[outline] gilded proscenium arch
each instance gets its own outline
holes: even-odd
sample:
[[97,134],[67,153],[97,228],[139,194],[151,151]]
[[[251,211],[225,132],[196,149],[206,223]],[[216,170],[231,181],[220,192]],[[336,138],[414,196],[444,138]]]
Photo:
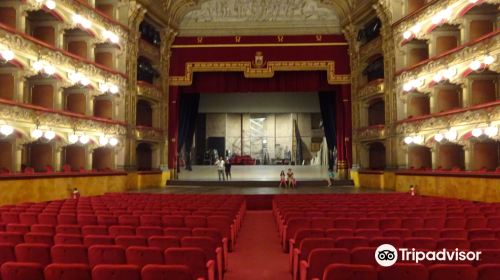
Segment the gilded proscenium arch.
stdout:
[[193,74],[196,72],[243,72],[246,79],[247,78],[272,78],[276,71],[327,71],[327,80],[329,84],[350,84],[351,80],[349,74],[335,74],[335,61],[268,61],[265,67],[259,68],[253,67],[252,62],[248,61],[236,61],[232,62],[228,62],[187,62],[185,68],[185,76],[171,76],[169,79],[170,85],[175,86],[187,86],[192,85],[193,79]]

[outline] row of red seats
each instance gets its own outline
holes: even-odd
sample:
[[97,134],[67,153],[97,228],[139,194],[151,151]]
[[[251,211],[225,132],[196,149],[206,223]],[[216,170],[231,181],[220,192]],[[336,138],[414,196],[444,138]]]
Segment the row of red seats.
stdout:
[[367,265],[341,264],[330,264],[325,269],[322,278],[311,278],[314,280],[348,280],[352,279],[361,280],[389,280],[400,279],[423,280],[492,280],[497,279],[500,274],[500,265],[483,265],[476,268],[469,265],[457,265],[437,264],[426,268],[425,266],[417,264],[396,264],[390,267],[378,269],[373,266]]
[[443,218],[439,217],[425,218],[408,218],[404,219],[394,218],[385,218],[381,219],[371,218],[356,219],[350,218],[338,218],[338,219],[319,217],[315,218],[305,218],[293,217],[288,220],[283,219],[278,222],[278,226],[282,241],[283,248],[287,251],[288,241],[292,238],[299,229],[310,228],[319,228],[324,229],[328,228],[341,229],[369,229],[382,231],[390,229],[394,230],[399,229],[403,232],[418,229],[433,229],[437,230],[446,229],[483,229],[500,230],[500,216],[498,217],[492,217],[487,219],[483,218]]
[[[457,249],[466,251],[470,250],[475,251],[489,250],[493,249],[497,251],[490,252],[490,257],[481,256],[481,260],[475,264],[479,264],[490,263],[493,257],[498,257],[500,250],[500,240],[491,240],[487,239],[479,240],[469,243],[466,239],[450,238],[436,239],[426,238],[385,239],[375,238],[371,239],[360,237],[340,237],[336,239],[321,237],[310,237],[302,240],[299,246],[293,249],[293,254],[290,255],[290,269],[295,279],[297,279],[301,262],[311,258],[321,260],[318,262],[335,261],[339,252],[345,252],[342,250],[350,250],[352,258],[352,253],[356,252],[355,261],[351,258],[352,263],[376,265],[375,254],[377,247],[383,244],[390,244],[399,248],[405,248],[426,251],[432,251],[444,249],[453,250]],[[325,249],[343,249],[339,251],[327,251],[333,254],[332,258],[328,258],[329,254],[317,256],[313,256],[316,249],[320,250],[323,254]],[[493,263],[500,263],[500,259],[496,259]],[[380,243],[383,242],[395,242],[396,243]],[[468,262],[462,261],[458,263],[466,263]],[[468,264],[474,264],[471,260]],[[429,262],[426,264],[433,264]]]
[[[35,263],[20,263],[8,262],[0,267],[0,279],[7,280],[104,280],[111,280],[115,279],[124,280],[157,280],[161,279],[184,280],[193,280],[198,275],[197,271],[193,271],[189,266],[181,264],[163,265],[164,264],[146,265],[141,269],[139,266],[133,265],[101,264],[96,266],[91,269],[88,265],[82,264],[51,264],[45,267]],[[205,265],[207,273],[204,273],[204,277],[197,278],[197,280],[214,280],[215,278],[212,267],[213,265],[209,260]],[[201,267],[201,261],[196,264]],[[193,254],[198,253],[193,250]],[[171,255],[176,252],[170,252]]]

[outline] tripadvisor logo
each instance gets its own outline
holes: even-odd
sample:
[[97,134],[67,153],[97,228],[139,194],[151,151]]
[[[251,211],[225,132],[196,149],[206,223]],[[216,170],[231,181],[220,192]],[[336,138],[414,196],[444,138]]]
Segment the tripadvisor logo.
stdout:
[[376,249],[375,254],[375,258],[377,262],[380,266],[386,267],[394,265],[397,262],[398,258],[398,254],[397,249],[393,246],[389,244],[383,244]]
[[444,262],[451,261],[455,262],[466,261],[479,261],[481,253],[480,251],[465,251],[457,249],[450,250],[448,249],[441,249],[437,251],[420,251],[413,249],[401,248],[397,249],[393,246],[389,244],[383,244],[376,249],[375,254],[375,259],[380,266],[386,267],[394,265],[398,260],[398,256],[400,261],[407,262],[413,262],[418,263],[424,261],[440,261]]

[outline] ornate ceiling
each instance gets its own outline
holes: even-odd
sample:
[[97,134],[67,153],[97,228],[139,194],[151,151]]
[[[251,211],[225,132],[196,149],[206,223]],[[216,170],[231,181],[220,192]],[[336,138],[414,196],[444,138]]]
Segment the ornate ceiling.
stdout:
[[340,33],[340,23],[338,15],[332,7],[324,4],[317,0],[208,0],[201,1],[182,17],[179,27],[179,35],[184,36],[221,35],[264,35]]

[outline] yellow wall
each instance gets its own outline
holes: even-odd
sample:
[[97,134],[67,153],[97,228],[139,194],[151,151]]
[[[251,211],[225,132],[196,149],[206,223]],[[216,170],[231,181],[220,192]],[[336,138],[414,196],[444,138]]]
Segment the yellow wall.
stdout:
[[354,181],[356,187],[363,187],[381,189],[391,189],[400,192],[408,192],[410,184],[416,186],[417,192],[423,195],[450,197],[477,201],[496,202],[500,202],[500,178],[470,177],[449,176],[411,175],[404,175],[393,172],[383,172],[379,174],[370,172],[366,173],[362,172],[357,172],[353,177],[358,177]]
[[170,174],[167,171],[162,173],[144,174],[132,173],[117,175],[91,176],[74,176],[16,179],[0,179],[0,205],[24,202],[37,202],[51,200],[62,199],[71,197],[72,190],[76,187],[82,196],[100,195],[109,192],[121,192],[145,189],[146,188],[161,188],[165,186]]

